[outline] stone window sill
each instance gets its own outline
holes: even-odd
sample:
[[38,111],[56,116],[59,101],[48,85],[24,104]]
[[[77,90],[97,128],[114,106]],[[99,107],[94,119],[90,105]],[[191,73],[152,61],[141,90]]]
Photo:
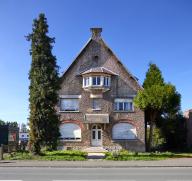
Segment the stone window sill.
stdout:
[[59,111],[59,113],[79,113],[81,111]]
[[101,111],[101,109],[92,109],[92,111]]
[[60,141],[65,142],[81,142],[83,140],[72,140],[64,139],[60,139]]
[[136,138],[134,139],[113,139],[112,142],[121,141],[138,141],[138,139]]
[[135,113],[135,111],[112,111],[115,113]]

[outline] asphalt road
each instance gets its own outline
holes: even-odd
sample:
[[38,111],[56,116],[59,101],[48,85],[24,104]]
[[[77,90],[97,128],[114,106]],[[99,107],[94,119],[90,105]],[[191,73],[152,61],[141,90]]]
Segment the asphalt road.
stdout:
[[187,167],[183,168],[158,167],[154,168],[148,167],[150,168],[37,168],[31,167],[33,168],[17,167],[6,167],[4,168],[0,168],[0,181],[10,180],[25,181],[65,181],[69,180],[78,181],[92,181],[90,180],[99,181],[105,181],[109,180],[116,181],[151,181],[149,180],[156,181],[192,181],[192,168]]

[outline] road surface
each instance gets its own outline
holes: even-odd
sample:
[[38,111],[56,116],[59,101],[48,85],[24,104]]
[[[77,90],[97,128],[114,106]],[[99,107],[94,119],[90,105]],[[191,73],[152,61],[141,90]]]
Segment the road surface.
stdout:
[[188,167],[177,168],[173,167],[155,167],[133,168],[44,168],[38,167],[40,168],[34,167],[29,168],[23,167],[5,167],[0,169],[0,180],[7,181],[7,180],[22,181],[68,181],[66,180],[75,181],[92,181],[90,180],[99,181],[109,181],[107,180],[116,181],[151,181],[149,180],[156,181],[192,181],[192,168]]

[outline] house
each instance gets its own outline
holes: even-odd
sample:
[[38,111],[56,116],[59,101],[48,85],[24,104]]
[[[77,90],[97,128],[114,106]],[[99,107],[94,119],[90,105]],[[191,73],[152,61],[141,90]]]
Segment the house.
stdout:
[[22,123],[19,130],[19,141],[20,143],[23,142],[27,143],[29,140],[29,130],[28,130],[26,125]]
[[17,149],[18,144],[19,140],[19,128],[17,126],[9,124],[4,124],[6,125],[0,125],[0,145],[3,144],[4,146],[5,151],[11,152],[12,151],[16,151]]
[[192,147],[192,109],[185,111],[184,114],[185,119],[186,117],[187,122],[186,127],[187,125],[187,145],[190,147]]
[[134,107],[133,100],[138,90],[142,89],[138,82],[136,77],[129,72],[103,40],[101,36],[102,28],[91,28],[92,35],[86,44],[69,67],[64,73],[61,78],[61,88],[59,92],[59,96],[60,100],[57,108],[61,123],[60,128],[61,138],[60,147],[64,149],[83,149],[91,147],[95,148],[100,147],[109,150],[125,149],[137,151],[145,151],[144,112]]

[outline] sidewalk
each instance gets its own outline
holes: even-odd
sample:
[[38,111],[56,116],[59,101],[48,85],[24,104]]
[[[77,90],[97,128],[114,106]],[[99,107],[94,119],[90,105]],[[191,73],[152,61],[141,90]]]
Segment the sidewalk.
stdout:
[[158,161],[111,161],[99,160],[79,161],[17,161],[19,160],[12,161],[6,160],[0,161],[0,167],[43,167],[70,168],[99,168],[97,167],[104,168],[111,168],[115,167],[119,168],[134,167],[192,167],[192,158],[180,158],[178,159],[169,159]]

